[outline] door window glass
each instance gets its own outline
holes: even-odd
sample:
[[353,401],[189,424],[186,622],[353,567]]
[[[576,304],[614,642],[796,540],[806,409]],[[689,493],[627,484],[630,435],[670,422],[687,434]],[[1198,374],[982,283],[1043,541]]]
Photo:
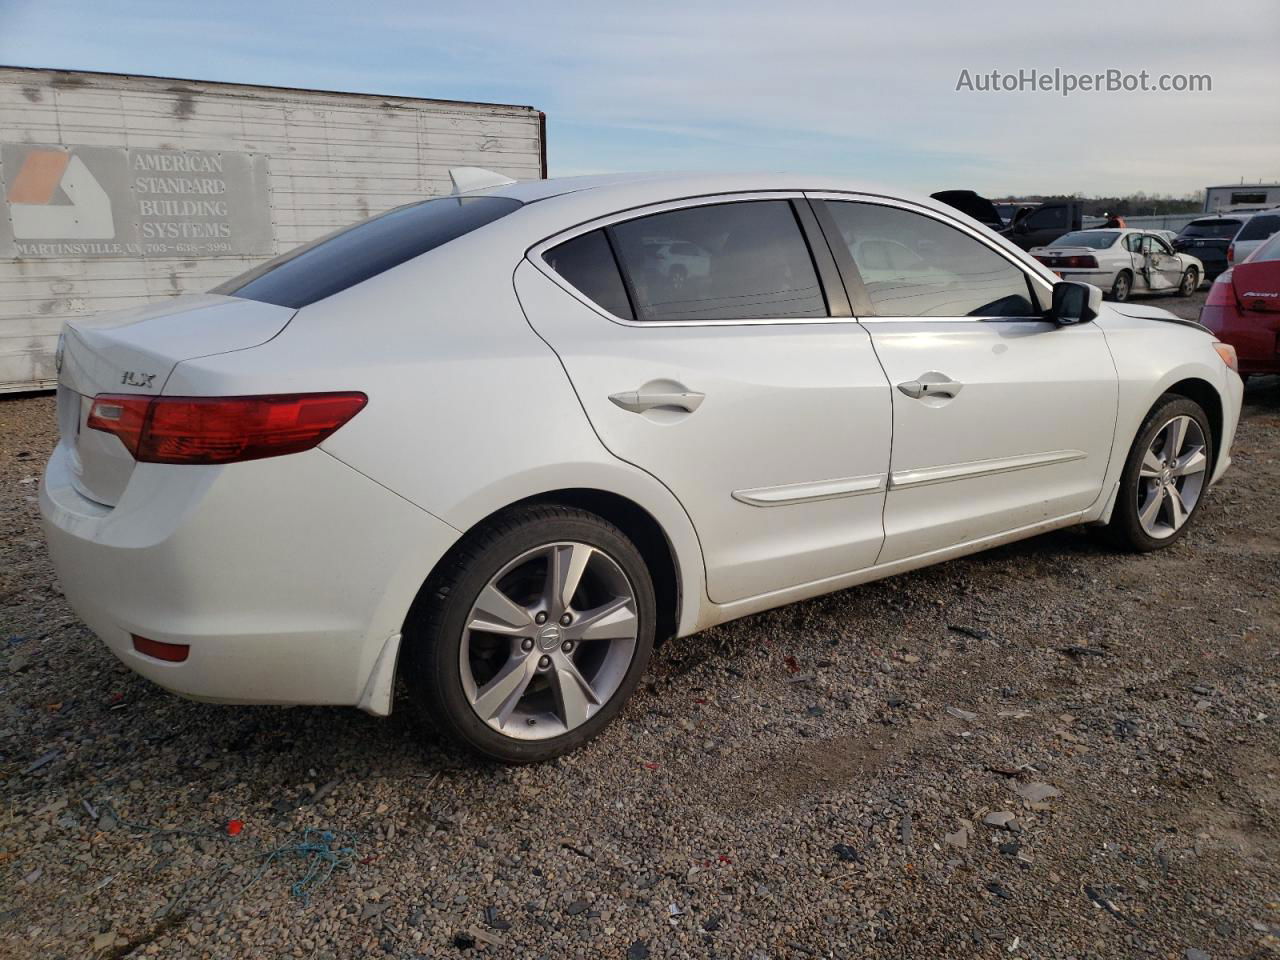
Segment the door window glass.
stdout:
[[867,203],[835,201],[826,204],[855,263],[877,316],[958,317],[962,316],[1029,317],[1039,313],[1033,306],[1027,276],[1009,261],[974,238],[935,219],[903,209]]
[[610,228],[618,258],[629,282],[637,319],[649,321],[681,321],[825,317],[829,314],[809,251],[789,200],[768,200],[725,203],[673,210],[620,223]]
[[1034,211],[1027,216],[1024,222],[1027,230],[1036,230],[1058,228],[1067,226],[1067,208],[1060,206],[1054,206]]
[[614,256],[603,230],[595,230],[560,244],[544,254],[544,260],[562,277],[587,298],[614,315],[629,320],[634,319],[629,300]]

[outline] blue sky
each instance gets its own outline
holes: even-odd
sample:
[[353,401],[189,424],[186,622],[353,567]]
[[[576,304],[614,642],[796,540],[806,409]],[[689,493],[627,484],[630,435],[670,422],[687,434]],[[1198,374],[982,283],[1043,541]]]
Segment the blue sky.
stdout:
[[[1201,0],[1130,4],[1076,0],[1068,5],[996,2],[693,3],[652,0],[587,3],[426,2],[292,3],[171,0],[0,0],[0,63],[122,72],[399,95],[522,103],[547,111],[550,174],[676,169],[789,170],[849,175],[919,191],[969,187],[985,192],[1188,193],[1211,183],[1280,178],[1279,4],[1272,0],[1235,0],[1219,15]],[[957,93],[960,74],[1032,69],[1084,73],[1107,70],[1210,74],[1211,93]]]

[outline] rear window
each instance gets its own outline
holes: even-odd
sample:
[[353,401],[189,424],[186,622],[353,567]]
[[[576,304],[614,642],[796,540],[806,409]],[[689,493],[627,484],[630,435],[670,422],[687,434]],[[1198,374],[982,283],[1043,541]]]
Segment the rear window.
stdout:
[[1214,219],[1194,221],[1185,226],[1179,235],[1180,237],[1192,238],[1232,239],[1240,228],[1241,221],[1234,219]]
[[1280,230],[1280,216],[1274,215],[1256,215],[1246,222],[1235,239],[1240,241],[1263,240]]
[[211,292],[298,309],[323,299],[362,282],[515,211],[523,204],[511,198],[478,196],[439,198],[399,207],[306,244],[221,285]]
[[1071,247],[1080,246],[1095,249],[1105,249],[1113,245],[1120,235],[1117,231],[1080,231],[1066,234],[1052,242],[1051,247]]
[[1280,261],[1280,231],[1272,236],[1269,240],[1260,247],[1248,258],[1248,262],[1253,263],[1268,261]]

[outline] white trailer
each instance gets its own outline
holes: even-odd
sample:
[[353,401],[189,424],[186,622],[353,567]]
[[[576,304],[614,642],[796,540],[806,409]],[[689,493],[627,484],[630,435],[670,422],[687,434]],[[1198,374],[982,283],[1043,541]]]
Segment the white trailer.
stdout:
[[40,389],[54,385],[56,339],[65,316],[131,306],[160,297],[205,290],[299,244],[397,205],[450,192],[449,167],[480,166],[520,180],[546,177],[545,116],[532,107],[344,93],[86,72],[0,67],[0,280],[0,392]]
[[1204,213],[1222,213],[1237,211],[1265,209],[1280,206],[1280,183],[1265,183],[1249,184],[1238,184],[1207,187],[1204,208]]

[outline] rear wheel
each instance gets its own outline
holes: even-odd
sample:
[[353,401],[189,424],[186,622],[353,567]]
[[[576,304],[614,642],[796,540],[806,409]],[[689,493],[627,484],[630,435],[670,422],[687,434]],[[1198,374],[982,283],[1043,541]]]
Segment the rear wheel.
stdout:
[[1115,278],[1111,291],[1111,298],[1118,302],[1123,302],[1127,301],[1132,291],[1132,276],[1130,272],[1126,270],[1122,270]]
[[1199,285],[1199,273],[1195,267],[1189,267],[1184,273],[1179,288],[1179,295],[1183,297],[1188,297],[1194,294]]
[[1148,551],[1169,546],[1183,536],[1207,489],[1212,457],[1212,436],[1208,418],[1200,405],[1185,397],[1166,393],[1148,415],[1131,448],[1121,479],[1118,497],[1108,530],[1118,545],[1139,551]]
[[656,605],[651,579],[638,550],[618,529],[593,513],[547,504],[514,510],[469,535],[431,580],[405,625],[406,677],[415,696],[443,731],[480,753],[505,762],[522,763],[550,759],[581,746],[603,729],[635,689],[653,648]]

